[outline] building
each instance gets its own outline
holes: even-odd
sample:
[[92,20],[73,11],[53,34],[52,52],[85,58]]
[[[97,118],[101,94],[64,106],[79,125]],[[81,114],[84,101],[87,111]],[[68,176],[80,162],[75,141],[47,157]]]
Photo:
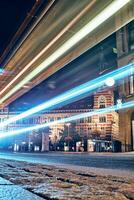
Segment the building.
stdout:
[[[77,131],[81,136],[85,135],[89,137],[98,131],[101,139],[115,140],[119,140],[122,144],[122,151],[130,151],[134,150],[134,107],[129,109],[121,110],[117,114],[117,112],[108,113],[102,116],[95,116],[83,119],[77,120],[76,127]],[[94,105],[90,108],[77,107],[69,109],[70,108],[64,109],[54,110],[44,113],[39,116],[34,116],[33,118],[25,119],[19,122],[17,122],[1,129],[0,131],[14,130],[20,127],[25,127],[36,124],[58,120],[62,118],[68,117],[79,113],[92,111],[96,109],[106,107],[114,104],[114,99],[113,101],[114,96],[112,90],[107,91],[103,91],[99,93],[94,94]],[[126,65],[130,63],[134,63],[134,20],[128,24],[116,32],[116,48],[118,48],[113,50],[117,53],[117,67],[119,68]],[[119,99],[121,102],[125,102],[129,101],[134,100],[134,75],[132,75],[119,82]],[[60,137],[60,131],[64,128],[64,124],[56,124],[50,127],[51,131],[50,139],[54,143],[58,141]],[[8,110],[6,108],[0,112],[0,122],[1,122],[17,114],[18,113],[8,113]],[[104,61],[101,55],[101,59],[102,63],[101,66],[103,72],[104,65]],[[120,23],[121,17],[118,16],[117,23]]]
[[[122,28],[116,33],[117,49],[117,53],[118,59],[117,57],[118,64],[118,68],[119,68],[126,65],[130,63],[134,63],[134,21],[131,22]],[[130,151],[134,150],[134,108],[130,108],[130,109],[121,110],[119,113],[119,117],[120,121],[119,126],[119,131],[120,135],[119,137],[122,143],[122,151]],[[119,88],[119,94],[120,98],[123,102],[127,102],[133,100],[134,100],[134,74],[132,74],[132,75],[121,81]]]
[[[111,88],[111,90],[103,91],[94,93],[93,101],[93,105],[92,109],[86,108],[80,109],[82,108],[69,109],[53,110],[43,113],[39,115],[35,115],[31,118],[25,119],[20,120],[9,125],[0,131],[12,130],[15,130],[19,128],[22,128],[39,124],[50,122],[52,122],[65,118],[75,115],[87,112],[95,111],[97,109],[106,108],[106,107],[114,105],[114,94],[112,90]],[[76,131],[81,137],[82,139],[85,135],[88,138],[92,139],[99,138],[99,140],[103,140],[110,141],[119,140],[119,134],[118,125],[119,121],[117,112],[110,112],[112,113],[108,113],[101,115],[95,115],[91,117],[83,118],[76,121]],[[61,130],[65,129],[64,128],[64,124],[60,124],[55,124],[50,126],[50,130],[46,133],[46,130],[43,134],[43,130],[34,131],[28,134],[25,134],[25,137],[17,137],[14,142],[19,141],[15,143],[15,147],[16,151],[18,147],[16,145],[21,145],[21,149],[27,149],[31,149],[30,144],[32,145],[34,136],[40,132],[42,136],[42,146],[43,146],[41,150],[43,151],[47,149],[45,149],[46,144],[46,140],[48,140],[48,138],[44,139],[44,135],[48,135],[49,134],[50,139],[52,143],[53,144],[57,143],[60,139],[61,135]],[[15,113],[1,112],[0,117],[1,122],[17,114],[18,113]],[[27,148],[26,147],[24,148],[25,144],[27,144]],[[37,140],[39,139],[38,137]]]

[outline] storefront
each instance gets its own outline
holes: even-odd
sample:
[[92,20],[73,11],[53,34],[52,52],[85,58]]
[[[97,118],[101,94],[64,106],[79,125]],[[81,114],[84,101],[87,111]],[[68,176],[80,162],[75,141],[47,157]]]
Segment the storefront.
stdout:
[[93,139],[92,141],[91,139],[87,141],[87,151],[90,152],[111,152],[112,150],[112,142],[111,141],[97,140]]

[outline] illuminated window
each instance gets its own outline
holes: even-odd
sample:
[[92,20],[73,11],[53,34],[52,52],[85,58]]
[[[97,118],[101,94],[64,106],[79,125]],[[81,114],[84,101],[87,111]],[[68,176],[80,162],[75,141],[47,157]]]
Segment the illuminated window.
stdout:
[[99,119],[99,123],[103,123],[106,122],[106,117],[104,116],[100,116]]
[[131,75],[129,78],[129,94],[134,94],[134,75]]

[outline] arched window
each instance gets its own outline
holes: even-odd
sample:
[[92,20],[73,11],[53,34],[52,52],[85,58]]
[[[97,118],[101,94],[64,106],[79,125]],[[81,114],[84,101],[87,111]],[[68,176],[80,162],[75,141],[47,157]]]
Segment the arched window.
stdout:
[[99,108],[105,108],[106,106],[106,100],[105,96],[100,96],[99,99]]

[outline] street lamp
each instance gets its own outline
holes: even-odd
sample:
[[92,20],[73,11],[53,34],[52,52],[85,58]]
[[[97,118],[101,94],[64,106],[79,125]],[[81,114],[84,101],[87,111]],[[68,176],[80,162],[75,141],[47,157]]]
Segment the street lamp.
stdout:
[[110,77],[105,80],[105,84],[110,87],[111,87],[115,84],[115,80],[111,77]]
[[68,152],[69,150],[69,126],[72,124],[68,123],[66,124],[68,128]]
[[117,123],[116,122],[112,120],[111,123],[111,139],[112,151],[114,151],[114,144],[113,143],[114,139],[114,135],[112,134],[114,134],[113,125]]

